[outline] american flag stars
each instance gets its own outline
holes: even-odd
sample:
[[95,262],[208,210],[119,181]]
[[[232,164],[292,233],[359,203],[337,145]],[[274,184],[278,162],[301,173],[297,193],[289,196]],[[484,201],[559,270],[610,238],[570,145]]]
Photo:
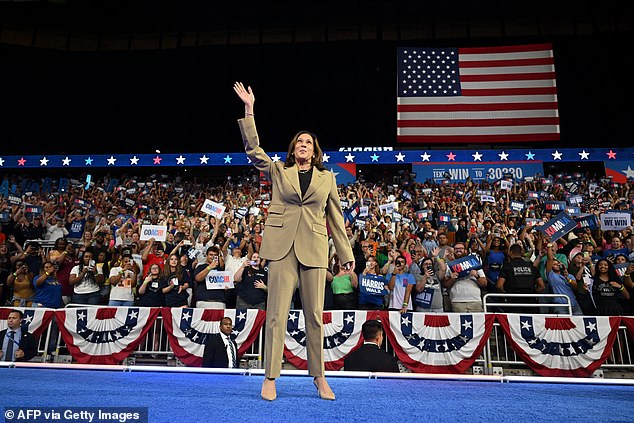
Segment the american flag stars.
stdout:
[[[529,150],[522,149],[486,150],[476,149],[393,150],[389,148],[362,147],[358,148],[342,148],[338,151],[322,152],[323,163],[380,164],[436,163],[473,163],[482,164],[503,162],[507,164],[527,162],[583,162],[593,160],[602,160],[606,162],[623,162],[621,169],[627,168],[628,164],[634,168],[634,148],[559,148],[554,150],[546,148]],[[3,169],[14,168],[40,168],[133,167],[247,166],[252,164],[244,152],[230,153],[196,153],[128,154],[88,155],[84,154],[58,155],[35,155],[13,156],[3,155],[0,159],[0,165]],[[270,152],[269,156],[273,162],[284,161],[286,152]]]

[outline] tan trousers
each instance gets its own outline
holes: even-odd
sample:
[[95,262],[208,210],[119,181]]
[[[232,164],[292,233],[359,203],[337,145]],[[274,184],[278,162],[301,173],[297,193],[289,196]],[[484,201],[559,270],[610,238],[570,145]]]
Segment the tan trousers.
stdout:
[[267,307],[266,314],[265,363],[265,377],[270,378],[276,378],[280,376],[284,345],[288,316],[293,295],[299,280],[299,291],[302,302],[305,322],[308,369],[310,375],[314,377],[324,376],[323,325],[322,321],[326,272],[325,268],[307,267],[298,262],[293,246],[287,255],[280,260],[269,262]]

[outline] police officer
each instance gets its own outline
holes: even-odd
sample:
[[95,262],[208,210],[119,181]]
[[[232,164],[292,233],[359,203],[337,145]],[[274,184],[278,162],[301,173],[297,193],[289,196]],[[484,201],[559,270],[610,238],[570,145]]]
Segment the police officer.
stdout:
[[[500,272],[496,286],[499,293],[520,294],[531,294],[540,293],[545,290],[545,285],[536,268],[528,261],[523,258],[522,249],[521,244],[513,244],[509,249],[509,254],[510,260],[504,264]],[[503,311],[511,313],[529,313],[533,314],[538,312],[537,307],[508,307]],[[519,297],[517,298],[506,298],[505,302],[510,303],[522,303],[537,304],[536,297]]]

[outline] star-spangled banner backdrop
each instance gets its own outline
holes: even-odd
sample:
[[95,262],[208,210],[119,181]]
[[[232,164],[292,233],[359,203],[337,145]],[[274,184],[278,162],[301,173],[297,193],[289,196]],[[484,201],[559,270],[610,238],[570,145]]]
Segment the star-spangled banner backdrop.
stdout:
[[551,44],[466,48],[448,48],[404,47],[398,49],[397,58],[397,143],[447,144],[452,143],[495,143],[549,141],[559,140],[559,116],[553,53]]
[[[407,164],[415,163],[426,164],[446,164],[467,163],[476,165],[486,163],[580,162],[603,162],[607,164],[615,162],[632,162],[634,158],[634,148],[581,148],[497,149],[433,149],[428,150],[383,148],[382,152],[370,147],[356,147],[354,148],[342,148],[338,151],[325,150],[323,156],[325,166],[330,170],[329,164],[343,164],[348,166],[356,164],[378,165]],[[252,165],[244,152],[228,152],[224,153],[112,154],[102,155],[89,154],[75,155],[34,155],[12,156],[0,155],[0,169],[23,169],[70,168],[86,170],[93,168],[123,168],[146,167],[166,168],[217,166],[249,166]],[[285,160],[286,152],[267,152],[273,161]],[[630,170],[632,172],[630,177],[634,177],[634,171]]]

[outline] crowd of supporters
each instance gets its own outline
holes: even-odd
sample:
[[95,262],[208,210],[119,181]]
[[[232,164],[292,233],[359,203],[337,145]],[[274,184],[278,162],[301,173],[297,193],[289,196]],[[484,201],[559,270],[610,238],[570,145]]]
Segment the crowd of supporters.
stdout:
[[[553,241],[539,228],[558,214],[564,202],[573,216],[600,215],[608,210],[633,211],[633,183],[618,184],[607,178],[592,180],[580,175],[561,175],[489,182],[415,182],[408,173],[388,182],[360,182],[339,187],[342,209],[356,258],[356,275],[342,273],[333,248],[326,288],[325,309],[379,309],[448,312],[482,311],[485,293],[553,293],[567,296],[574,314],[634,314],[631,300],[634,244],[631,226],[602,231],[599,223],[582,225]],[[269,187],[253,172],[224,180],[204,183],[177,177],[103,177],[88,184],[70,179],[27,181],[16,176],[6,177],[4,186],[12,186],[16,192],[4,193],[0,207],[0,305],[62,307],[66,304],[94,304],[226,308],[245,307],[264,308],[266,303],[266,264],[257,254],[266,226]],[[539,300],[529,297],[503,299],[530,304],[505,310],[539,312]],[[143,235],[143,225],[166,226],[165,241]],[[234,282],[222,287],[209,281],[216,272],[229,272]],[[460,272],[448,264],[474,256],[478,265]],[[207,199],[225,208],[221,218],[205,212],[202,207]],[[546,312],[560,312],[556,309],[541,308]]]

